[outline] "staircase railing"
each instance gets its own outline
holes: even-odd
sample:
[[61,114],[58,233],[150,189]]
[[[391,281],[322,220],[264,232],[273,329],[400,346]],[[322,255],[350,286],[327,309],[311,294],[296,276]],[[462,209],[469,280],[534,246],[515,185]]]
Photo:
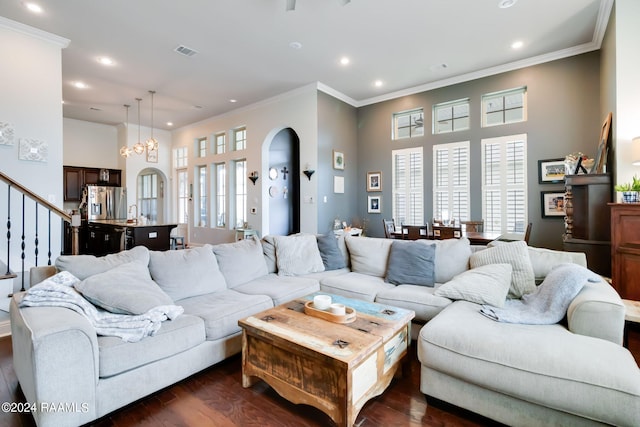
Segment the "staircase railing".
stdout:
[[[79,237],[80,215],[70,215],[0,171],[0,181],[7,183],[6,206],[6,251],[6,272],[0,271],[0,278],[11,277],[16,277],[11,270],[12,229],[13,225],[11,204],[12,198],[12,192],[17,192],[22,196],[17,198],[22,202],[18,210],[21,217],[21,222],[16,221],[21,227],[20,248],[21,270],[24,274],[25,268],[26,252],[27,244],[25,230],[28,225],[25,220],[25,213],[32,213],[35,218],[34,224],[31,224],[34,232],[33,247],[33,265],[37,266],[40,249],[40,234],[38,217],[41,210],[48,216],[46,235],[47,233],[47,265],[51,265],[52,247],[51,233],[52,229],[52,214],[61,219],[61,245],[64,246],[64,224],[69,223],[71,231],[71,254],[79,254]],[[26,205],[26,199],[36,202],[34,210],[30,210]],[[25,290],[25,275],[22,274],[21,290]],[[0,200],[0,217],[4,216],[3,207],[4,203]]]

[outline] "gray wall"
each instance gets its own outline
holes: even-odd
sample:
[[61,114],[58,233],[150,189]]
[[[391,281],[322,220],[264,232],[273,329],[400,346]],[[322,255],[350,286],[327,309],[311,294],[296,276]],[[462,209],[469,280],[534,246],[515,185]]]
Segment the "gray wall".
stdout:
[[[319,91],[318,96],[318,164],[316,168],[316,172],[311,179],[318,180],[318,233],[325,233],[332,229],[333,222],[336,217],[350,224],[359,225],[362,220],[362,216],[358,216],[358,199],[363,193],[358,185],[360,160],[358,156],[357,145],[357,109],[331,96]],[[333,169],[333,150],[344,152],[345,162],[344,170]],[[334,194],[333,181],[334,176],[344,176],[345,190],[343,194]],[[305,170],[305,165],[301,164],[301,170]]]
[[[424,161],[425,219],[432,218],[432,145],[469,140],[471,147],[471,219],[481,219],[481,186],[480,143],[483,138],[524,133],[528,134],[528,220],[533,223],[530,245],[561,249],[564,223],[560,218],[546,219],[541,218],[540,191],[564,191],[563,185],[538,185],[537,160],[563,157],[577,150],[591,156],[595,155],[603,116],[600,110],[600,57],[598,51],[589,53],[472,81],[358,108],[358,187],[359,191],[358,212],[369,219],[369,235],[383,237],[382,218],[392,218],[391,191],[391,150],[423,145]],[[526,122],[487,128],[481,128],[481,95],[513,88],[527,86],[528,118]],[[469,97],[471,105],[471,128],[467,131],[438,135],[431,135],[431,109],[434,104]],[[392,113],[422,107],[425,113],[425,136],[408,140],[391,141]],[[382,214],[367,214],[366,203],[366,171],[383,171]]]

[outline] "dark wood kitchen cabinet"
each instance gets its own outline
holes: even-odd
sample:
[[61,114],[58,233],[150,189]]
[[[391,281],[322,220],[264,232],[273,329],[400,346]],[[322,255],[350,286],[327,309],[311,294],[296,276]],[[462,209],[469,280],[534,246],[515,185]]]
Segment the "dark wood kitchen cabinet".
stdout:
[[100,185],[120,187],[122,180],[122,172],[118,169],[107,169],[109,172],[109,180],[101,180],[100,168],[91,168],[71,166],[63,166],[64,201],[81,201],[83,188],[87,185]]

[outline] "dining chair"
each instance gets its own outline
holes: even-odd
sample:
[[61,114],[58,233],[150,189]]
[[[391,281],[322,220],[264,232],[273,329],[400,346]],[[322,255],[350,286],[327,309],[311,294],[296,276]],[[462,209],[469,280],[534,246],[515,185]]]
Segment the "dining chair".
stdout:
[[396,231],[395,228],[395,223],[394,219],[389,220],[385,219],[383,219],[383,226],[386,239],[387,238],[393,238],[395,237],[391,234]]
[[456,227],[448,226],[433,226],[433,231],[434,239],[439,240],[449,239],[454,238],[462,238],[462,229],[460,226]]
[[477,220],[473,221],[462,221],[460,222],[461,226],[464,226],[464,230],[467,232],[483,232],[484,230],[484,220]]
[[405,240],[417,240],[421,238],[421,229],[424,229],[424,226],[406,225],[403,224],[401,227],[402,233],[402,238]]

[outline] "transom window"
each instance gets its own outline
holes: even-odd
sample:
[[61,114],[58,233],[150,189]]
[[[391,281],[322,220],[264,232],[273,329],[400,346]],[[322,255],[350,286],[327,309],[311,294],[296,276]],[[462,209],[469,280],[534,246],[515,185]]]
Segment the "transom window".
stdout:
[[392,205],[393,217],[396,223],[412,225],[424,225],[423,178],[423,152],[422,147],[411,148],[396,150],[392,150]]
[[526,87],[520,88],[483,95],[482,98],[483,127],[487,127],[525,121],[526,119]]
[[179,147],[181,148],[176,148],[174,151],[174,167],[177,168],[183,168],[187,167],[188,163],[188,152],[187,147]]
[[234,149],[237,151],[246,149],[247,137],[246,133],[246,129],[247,128],[243,127],[242,128],[238,128],[233,131],[234,139]]
[[222,133],[215,134],[214,138],[215,140],[215,150],[216,154],[221,154],[225,153],[226,149],[226,135],[223,131]]
[[502,233],[516,232],[517,233],[524,233],[527,222],[527,201],[526,170],[527,134],[516,135],[485,139],[481,140],[482,158],[482,204],[484,224],[484,230]]
[[423,108],[393,114],[393,133],[392,138],[395,140],[416,137],[424,135],[424,119]]
[[199,138],[197,141],[197,148],[196,153],[197,151],[197,157],[206,157],[207,153],[207,139],[208,138],[204,137],[203,138]]
[[470,156],[469,141],[455,143],[441,144],[433,146],[433,217],[440,220],[454,219],[458,221],[469,220],[470,204]]
[[446,133],[465,130],[469,129],[470,125],[469,108],[470,110],[469,98],[433,105],[433,133],[436,134]]

